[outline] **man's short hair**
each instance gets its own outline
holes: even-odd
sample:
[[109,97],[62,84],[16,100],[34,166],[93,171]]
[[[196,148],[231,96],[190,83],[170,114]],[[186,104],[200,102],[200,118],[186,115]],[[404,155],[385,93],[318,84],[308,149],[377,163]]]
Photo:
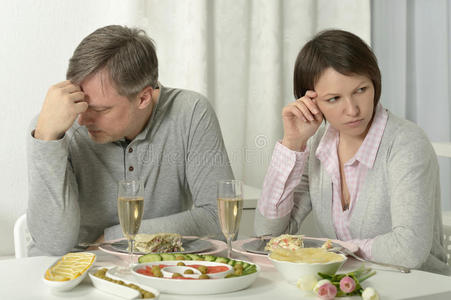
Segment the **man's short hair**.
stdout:
[[324,71],[330,67],[336,71],[344,75],[363,75],[369,78],[372,82],[374,86],[374,106],[375,108],[380,98],[381,90],[381,75],[376,58],[370,47],[361,39],[357,36],[349,32],[341,30],[327,30],[319,33],[302,48],[297,57],[294,69],[294,95],[296,99],[304,96],[307,90],[314,90],[314,86]]
[[156,88],[158,84],[158,61],[153,41],[147,36],[144,30],[117,25],[110,25],[96,30],[82,40],[75,50],[69,62],[66,78],[76,84],[80,84],[86,77],[104,68],[106,68],[119,94],[127,97],[131,99],[137,95],[142,89],[148,86]]

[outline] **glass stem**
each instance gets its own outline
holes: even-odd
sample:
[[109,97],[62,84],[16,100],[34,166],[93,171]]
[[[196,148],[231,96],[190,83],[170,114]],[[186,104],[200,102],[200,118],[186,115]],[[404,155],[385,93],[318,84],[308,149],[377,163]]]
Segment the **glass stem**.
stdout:
[[227,243],[228,253],[227,255],[230,260],[232,257],[232,237],[227,237]]
[[130,239],[128,240],[129,248],[129,264],[130,270],[133,266],[133,261],[134,245],[134,239]]

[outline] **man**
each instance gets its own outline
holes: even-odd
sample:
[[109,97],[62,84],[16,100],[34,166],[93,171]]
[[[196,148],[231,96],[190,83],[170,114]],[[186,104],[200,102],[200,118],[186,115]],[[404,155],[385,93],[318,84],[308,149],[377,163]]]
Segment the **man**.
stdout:
[[216,181],[233,178],[217,119],[207,100],[199,94],[189,91],[164,87],[158,81],[158,64],[154,45],[142,30],[113,25],[98,29],[84,39],[76,49],[69,63],[67,79],[50,87],[38,118],[32,125],[28,139],[29,185],[28,226],[34,242],[29,249],[30,255],[47,254],[60,255],[71,250],[81,242],[93,242],[99,239],[109,240],[122,237],[117,214],[117,184],[120,179],[142,179],[145,185],[144,212],[140,233],[175,232],[184,235],[214,235],[221,236],[217,216],[216,193]]

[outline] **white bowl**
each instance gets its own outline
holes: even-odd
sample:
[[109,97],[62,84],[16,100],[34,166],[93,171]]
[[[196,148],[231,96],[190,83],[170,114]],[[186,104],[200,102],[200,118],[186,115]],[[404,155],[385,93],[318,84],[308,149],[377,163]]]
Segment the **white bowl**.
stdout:
[[342,261],[338,261],[325,263],[311,263],[293,262],[277,260],[272,258],[268,255],[269,259],[275,267],[281,274],[288,283],[292,284],[296,284],[298,280],[301,276],[310,274],[317,275],[318,272],[329,274],[333,274],[337,272],[340,267],[346,262],[347,258],[344,254],[339,254],[343,259]]
[[[88,272],[92,267],[95,263],[96,257],[94,257],[94,260],[90,266],[79,276],[74,279],[66,281],[57,281],[47,280],[45,277],[45,272],[42,278],[43,282],[53,291],[61,292],[62,291],[67,291],[74,288],[76,286],[86,277]],[[61,258],[58,258],[53,265],[48,268],[50,268],[58,262]]]

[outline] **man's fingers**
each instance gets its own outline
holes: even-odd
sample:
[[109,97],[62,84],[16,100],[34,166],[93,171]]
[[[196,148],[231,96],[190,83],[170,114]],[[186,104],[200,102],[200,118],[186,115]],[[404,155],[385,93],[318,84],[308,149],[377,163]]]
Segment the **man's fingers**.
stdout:
[[74,104],[75,110],[77,114],[82,113],[86,111],[88,107],[88,103],[84,101],[80,102]]
[[69,84],[62,87],[62,89],[63,91],[68,93],[72,93],[76,92],[81,91],[81,88],[77,85],[71,84]]
[[66,80],[61,82],[60,82],[54,85],[54,87],[58,87],[61,88],[66,86],[72,83],[68,80]]
[[79,91],[77,92],[76,92],[69,94],[69,99],[76,103],[79,102],[84,101],[85,97],[85,94],[83,92]]

